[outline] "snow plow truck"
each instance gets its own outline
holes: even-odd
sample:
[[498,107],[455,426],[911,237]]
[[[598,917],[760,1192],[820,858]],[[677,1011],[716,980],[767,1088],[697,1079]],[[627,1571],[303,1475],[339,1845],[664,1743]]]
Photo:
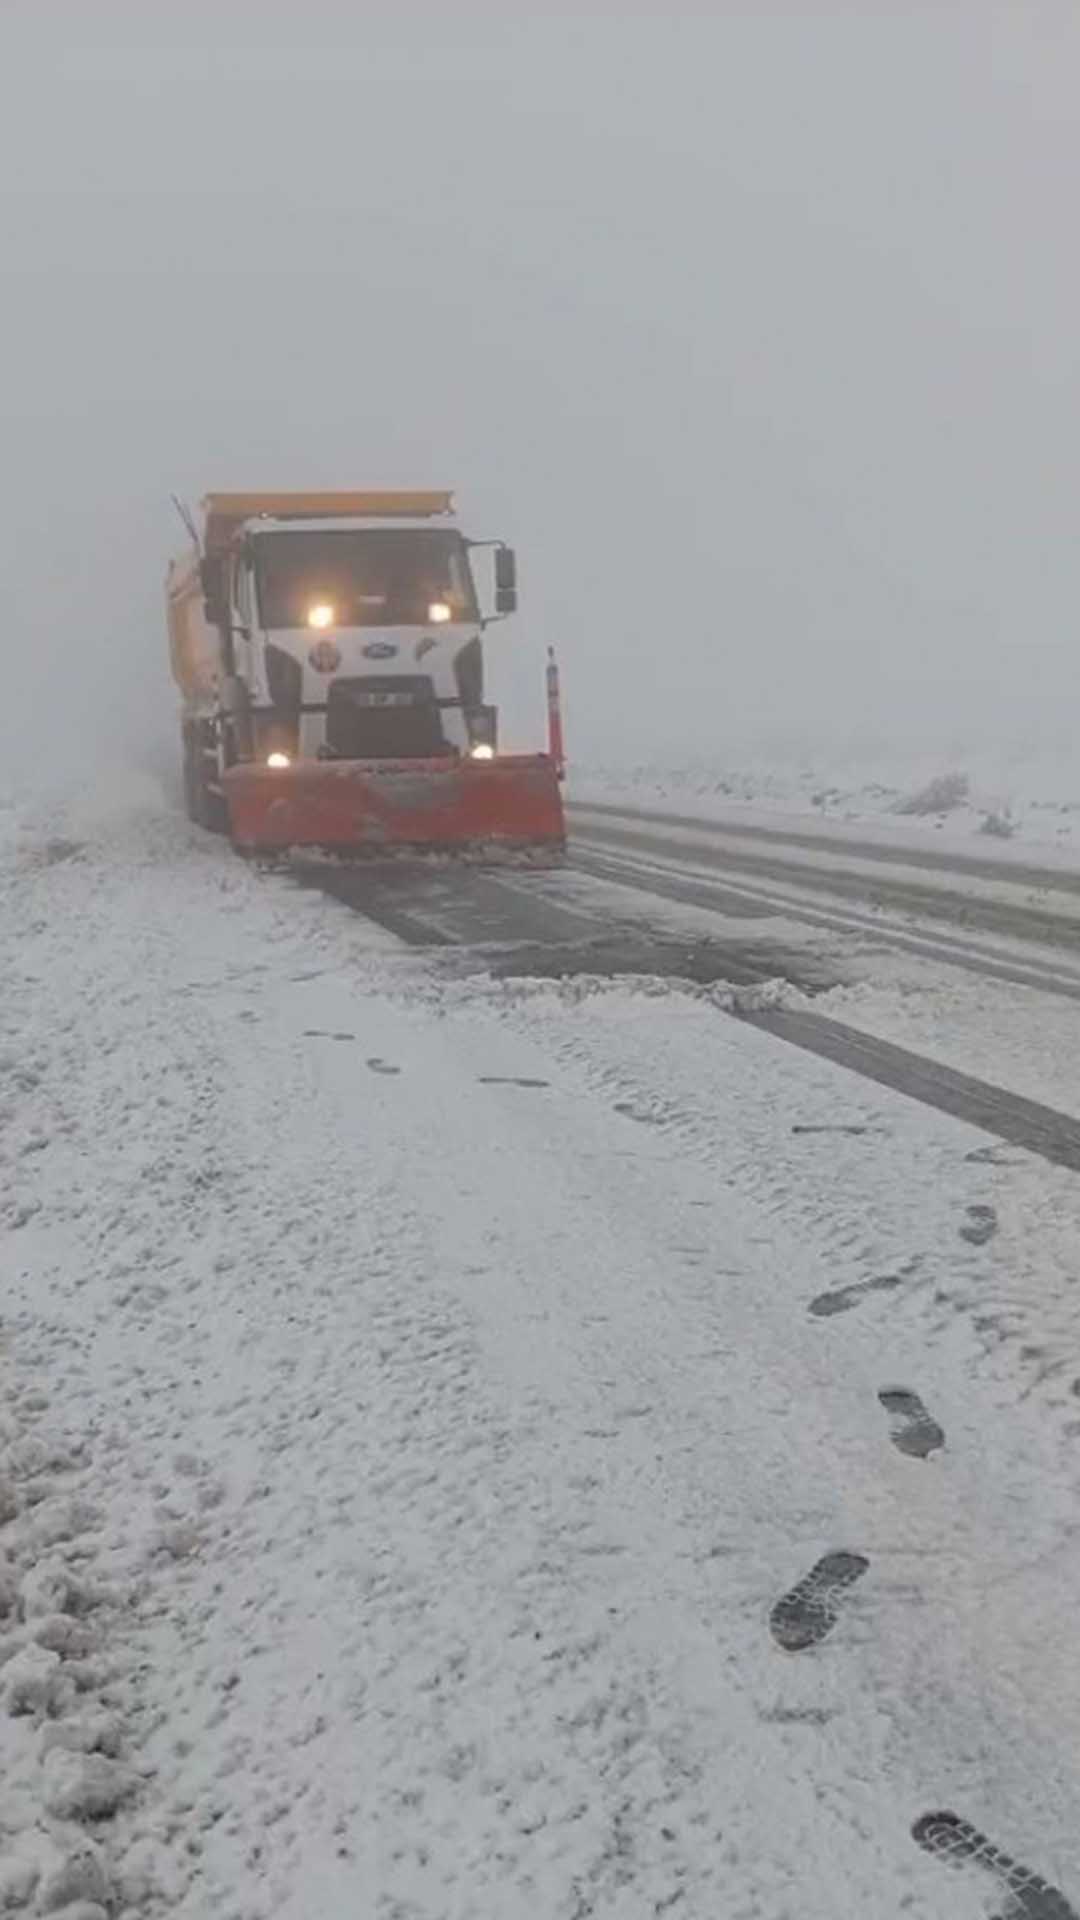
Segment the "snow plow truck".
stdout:
[[[448,491],[213,494],[202,502],[202,527],[182,508],[192,547],[169,567],[166,591],[171,668],[182,697],[182,750],[186,806],[192,820],[229,836],[242,854],[273,854],[304,846],[341,854],[513,849],[557,858],[566,835],[555,754],[503,754],[499,751],[495,710],[484,699],[483,638],[486,627],[516,610],[515,554],[501,541],[470,542],[458,527]],[[482,609],[470,556],[477,545],[493,549],[493,607]],[[552,664],[548,680],[551,741],[561,757],[555,677]]]

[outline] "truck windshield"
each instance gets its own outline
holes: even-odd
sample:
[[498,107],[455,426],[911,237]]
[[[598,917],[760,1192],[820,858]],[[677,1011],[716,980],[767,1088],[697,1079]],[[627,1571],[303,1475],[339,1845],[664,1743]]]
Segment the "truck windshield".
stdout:
[[479,617],[467,549],[461,534],[440,528],[275,531],[257,535],[252,541],[261,625],[267,629],[297,628],[311,624],[312,609],[331,609],[328,625],[351,627],[426,624],[432,604],[446,605],[454,621],[474,621]]

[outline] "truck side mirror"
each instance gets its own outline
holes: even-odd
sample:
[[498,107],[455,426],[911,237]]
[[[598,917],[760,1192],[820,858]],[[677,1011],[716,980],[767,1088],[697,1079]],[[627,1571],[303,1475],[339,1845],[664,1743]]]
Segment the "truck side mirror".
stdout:
[[200,578],[203,595],[205,617],[210,625],[221,625],[227,619],[227,609],[225,604],[223,570],[220,558],[202,558],[199,568]]
[[516,557],[513,549],[506,546],[498,546],[495,551],[494,566],[496,612],[500,615],[514,613],[518,605],[516,567]]

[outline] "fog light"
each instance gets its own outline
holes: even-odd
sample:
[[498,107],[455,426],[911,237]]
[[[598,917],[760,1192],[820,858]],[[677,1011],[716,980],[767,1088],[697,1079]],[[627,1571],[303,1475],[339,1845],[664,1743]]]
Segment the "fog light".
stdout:
[[449,622],[452,616],[451,607],[446,602],[438,601],[430,604],[428,610],[428,621],[433,624],[441,624]]
[[330,603],[315,603],[310,608],[307,615],[307,621],[309,626],[316,629],[325,630],[334,624],[335,610]]

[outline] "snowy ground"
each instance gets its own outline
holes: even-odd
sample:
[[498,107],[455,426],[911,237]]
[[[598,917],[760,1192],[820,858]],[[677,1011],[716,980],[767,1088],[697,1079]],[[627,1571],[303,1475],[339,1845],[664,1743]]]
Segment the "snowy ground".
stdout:
[[[871,831],[899,844],[952,846],[991,858],[1004,847],[1060,852],[1080,864],[1080,774],[1073,740],[1056,749],[974,748],[960,742],[950,751],[887,750],[754,756],[738,750],[668,764],[663,762],[590,763],[573,770],[572,797],[579,802],[605,802],[722,820],[803,823]],[[964,788],[948,805],[916,814],[905,810],[944,777],[953,776]]]
[[877,955],[861,981],[832,990],[814,1001],[816,1011],[1067,1113],[1080,1116],[1080,1048],[1075,1044],[1080,1012],[1074,1001],[1048,1005],[1047,996],[1025,987],[970,976],[957,969],[913,965],[909,961]]
[[[724,1017],[721,997],[661,983],[462,980],[324,898],[248,870],[141,789],[113,808],[0,816],[2,1333],[0,1910],[261,1920],[372,1912],[390,1920],[631,1920],[672,1912],[694,1920],[1057,1919],[1080,1907],[1080,1672],[1069,1658],[1078,1578],[1080,1188],[1076,1179]],[[838,1553],[831,1605],[777,1604],[827,1554]],[[950,1808],[1003,1854],[948,1826],[912,1827]],[[1059,1887],[1073,1906],[1050,1904],[1024,1869]]]
[[781,1003],[826,1018],[1063,1113],[1080,1115],[1080,1057],[1076,1045],[1076,1007],[1080,992],[1076,875],[1059,851],[1031,853],[996,843],[996,859],[886,845],[880,832],[870,839],[803,827],[792,840],[774,826],[763,839],[729,824],[671,817],[662,809],[632,818],[579,805],[573,813],[575,858],[595,883],[604,875],[613,901],[637,889],[657,887],[673,920],[681,914],[686,925],[732,924],[730,915],[756,913],[758,940],[768,936],[792,956],[813,941],[813,964],[833,985],[809,1003],[794,968]]

